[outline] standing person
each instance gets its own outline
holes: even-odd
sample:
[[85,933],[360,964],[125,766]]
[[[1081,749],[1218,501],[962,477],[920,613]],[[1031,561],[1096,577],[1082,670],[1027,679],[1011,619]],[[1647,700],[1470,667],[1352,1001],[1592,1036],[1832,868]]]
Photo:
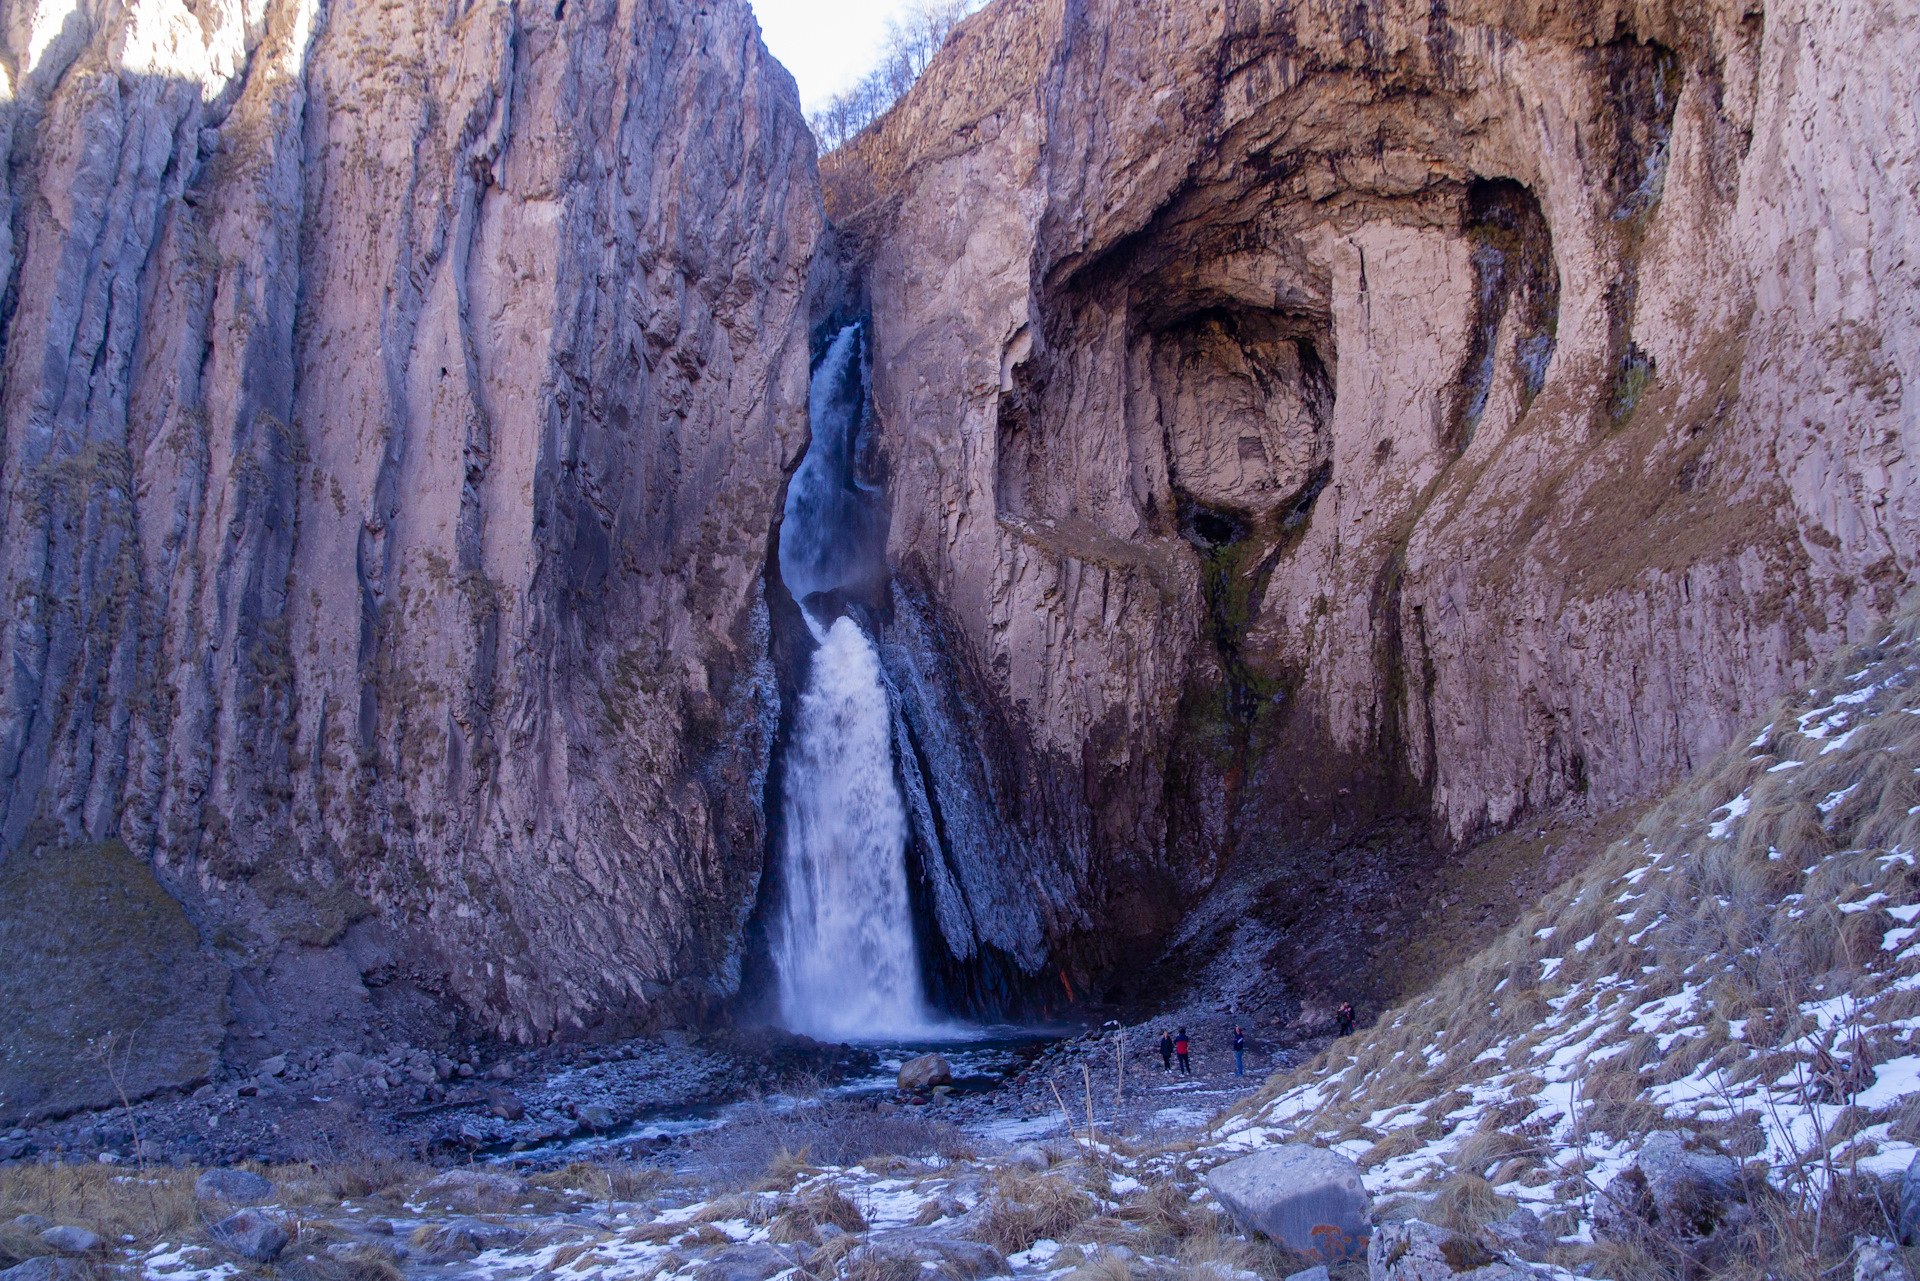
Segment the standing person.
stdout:
[[1187,1030],[1183,1027],[1178,1030],[1174,1046],[1175,1054],[1178,1060],[1181,1073],[1187,1076],[1191,1076],[1191,1071],[1189,1058],[1190,1044]]
[[1239,1024],[1234,1026],[1232,1040],[1232,1045],[1235,1061],[1235,1076],[1244,1076],[1244,1059],[1245,1039],[1243,1029]]
[[1338,1036],[1343,1037],[1351,1035],[1354,1030],[1356,1019],[1354,1008],[1351,1002],[1343,1002],[1339,1008],[1337,1016],[1338,1024]]
[[1164,1031],[1158,1047],[1163,1061],[1163,1071],[1167,1074],[1171,1074],[1173,1067],[1173,1055],[1175,1051],[1175,1043],[1171,1033]]

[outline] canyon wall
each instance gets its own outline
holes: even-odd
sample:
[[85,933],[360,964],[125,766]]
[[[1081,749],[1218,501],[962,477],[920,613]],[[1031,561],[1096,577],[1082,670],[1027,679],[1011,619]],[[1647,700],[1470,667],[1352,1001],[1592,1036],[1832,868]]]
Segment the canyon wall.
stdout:
[[[1920,124],[1906,72],[1920,57],[1920,32],[1898,4],[1773,0],[1622,0],[1572,8],[1510,0],[999,1],[964,25],[908,97],[873,129],[821,163],[829,214],[854,246],[872,304],[876,413],[891,474],[891,554],[909,628],[938,633],[975,725],[966,751],[999,854],[921,823],[924,876],[1000,930],[1009,955],[1081,957],[1089,968],[1139,949],[1234,858],[1273,859],[1389,815],[1416,815],[1440,848],[1531,818],[1628,802],[1688,769],[1897,601],[1918,555]],[[939,917],[951,957],[973,949],[957,909]],[[985,902],[1004,883],[1022,887],[1004,910]]]
[[154,871],[237,978],[235,1008],[351,1041],[339,1018],[397,973],[490,1031],[521,1038],[687,1017],[731,995],[764,853],[759,796],[775,720],[763,576],[785,475],[806,443],[808,279],[822,223],[813,149],[790,77],[765,52],[745,0],[569,0],[439,7],[349,0],[30,0],[7,10],[1,95],[4,312],[0,479],[0,832],[9,851],[121,843]]

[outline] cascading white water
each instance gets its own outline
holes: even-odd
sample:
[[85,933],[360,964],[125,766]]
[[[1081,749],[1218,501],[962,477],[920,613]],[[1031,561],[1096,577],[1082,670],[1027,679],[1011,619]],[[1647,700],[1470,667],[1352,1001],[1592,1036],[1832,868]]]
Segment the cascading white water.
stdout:
[[781,573],[817,643],[785,758],[783,848],[784,908],[771,933],[782,1021],[789,1029],[827,1041],[894,1039],[933,1032],[914,942],[905,864],[907,819],[893,769],[890,711],[874,644],[851,616],[830,617],[832,593],[866,582],[872,574],[871,497],[855,481],[852,451],[865,397],[864,358],[858,325],[841,330],[815,373],[809,397],[813,442],[790,484],[779,544]]

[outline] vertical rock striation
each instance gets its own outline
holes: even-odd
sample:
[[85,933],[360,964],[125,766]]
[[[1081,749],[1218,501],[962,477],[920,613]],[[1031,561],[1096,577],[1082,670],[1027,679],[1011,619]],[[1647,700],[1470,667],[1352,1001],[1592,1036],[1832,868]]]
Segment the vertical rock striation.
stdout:
[[[977,754],[1025,778],[1060,849],[990,862],[963,839],[934,851],[933,881],[1039,884],[1078,911],[1034,920],[1056,951],[1100,961],[1158,929],[1233,857],[1277,858],[1293,835],[1414,811],[1451,843],[1560,807],[1599,807],[1638,796],[1709,756],[1743,723],[1893,604],[1920,554],[1915,478],[1920,122],[1899,71],[1920,56],[1920,34],[1893,3],[1631,0],[1595,6],[1371,0],[1343,4],[1001,1],[969,21],[894,112],[823,164],[829,212],[857,248],[872,301],[876,411],[892,473],[895,575],[972,684]],[[970,946],[940,914],[951,954]]]
[[762,577],[784,476],[805,442],[807,284],[821,220],[812,149],[790,78],[766,54],[744,0],[705,4],[581,0],[445,7],[332,0],[75,5],[36,0],[11,8],[0,36],[4,311],[0,479],[0,825],[7,845],[121,840],[152,864],[236,965],[269,965],[279,903],[328,903],[335,921],[370,914],[428,957],[484,1025],[518,1038],[681,1015],[730,992],[765,844],[758,797],[771,734]]

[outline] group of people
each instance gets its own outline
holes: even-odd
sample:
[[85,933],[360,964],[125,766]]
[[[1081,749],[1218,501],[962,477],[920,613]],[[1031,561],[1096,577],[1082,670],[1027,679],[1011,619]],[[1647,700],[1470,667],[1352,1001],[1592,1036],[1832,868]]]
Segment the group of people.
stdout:
[[[1159,1045],[1164,1070],[1171,1075],[1176,1059],[1182,1075],[1191,1076],[1191,1043],[1186,1027],[1181,1027],[1176,1031],[1163,1032]],[[1231,1043],[1234,1055],[1236,1076],[1244,1074],[1245,1037],[1243,1027],[1234,1025]]]
[[[1183,1026],[1176,1030],[1164,1031],[1158,1043],[1165,1073],[1173,1074],[1177,1060],[1180,1075],[1191,1076],[1191,1042],[1187,1029]],[[1336,1012],[1337,1036],[1344,1037],[1352,1034],[1356,1024],[1356,1013],[1351,1001],[1341,1003]],[[1235,1065],[1234,1072],[1236,1076],[1244,1075],[1245,1036],[1243,1027],[1236,1024],[1233,1029],[1231,1041]]]

